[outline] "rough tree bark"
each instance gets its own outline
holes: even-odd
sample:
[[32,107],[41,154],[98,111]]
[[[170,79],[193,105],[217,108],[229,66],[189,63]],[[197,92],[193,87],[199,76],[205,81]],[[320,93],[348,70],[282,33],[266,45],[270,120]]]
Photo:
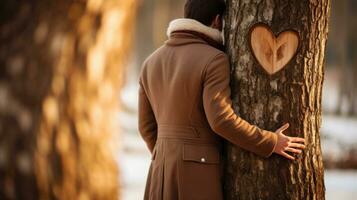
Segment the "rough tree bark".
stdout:
[[[290,128],[285,132],[287,135],[305,137],[308,146],[296,161],[290,161],[275,154],[267,160],[229,144],[226,145],[225,190],[226,199],[241,199],[245,200],[264,199],[294,200],[309,199],[324,199],[324,171],[321,154],[320,140],[321,110],[321,94],[324,71],[324,55],[328,29],[328,19],[330,11],[330,0],[302,0],[298,1],[268,0],[247,1],[243,0],[227,0],[228,9],[225,18],[225,34],[227,49],[233,69],[232,74],[232,97],[235,110],[241,117],[262,128],[273,131],[285,123],[290,122]],[[264,72],[252,55],[249,45],[249,29],[257,22],[267,23],[275,34],[287,29],[294,29],[299,33],[300,45],[296,55],[285,68],[271,76]]]
[[5,0],[0,3],[0,141],[0,199],[25,199],[29,200],[46,199],[118,199],[119,189],[117,164],[112,153],[113,135],[118,133],[116,117],[118,109],[118,97],[123,71],[122,62],[126,56],[131,34],[131,29],[135,11],[135,0],[92,0],[84,1],[66,0],[62,1],[20,0]]

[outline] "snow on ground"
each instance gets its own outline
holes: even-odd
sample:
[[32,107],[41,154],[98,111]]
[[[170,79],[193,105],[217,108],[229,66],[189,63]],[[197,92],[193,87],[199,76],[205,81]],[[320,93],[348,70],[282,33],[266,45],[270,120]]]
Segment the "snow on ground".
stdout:
[[325,178],[326,196],[326,200],[356,200],[357,196],[357,170],[326,170],[325,173]]
[[345,165],[349,163],[356,162],[357,158],[351,157],[350,153],[352,149],[357,149],[357,119],[355,118],[340,117],[332,116],[323,116],[322,121],[321,134],[323,158],[326,164],[333,165],[339,164],[340,166]]
[[322,124],[321,131],[323,135],[324,136],[325,136],[329,139],[336,141],[338,143],[342,143],[346,145],[356,145],[357,143],[357,118],[340,117],[332,116],[328,116],[324,115],[322,118]]
[[119,155],[119,159],[120,175],[121,175],[120,180],[122,180],[122,200],[139,200],[143,199],[143,196],[145,187],[145,183],[151,159],[150,154],[141,138],[137,135],[131,134],[127,134],[123,139],[123,146],[122,150]]

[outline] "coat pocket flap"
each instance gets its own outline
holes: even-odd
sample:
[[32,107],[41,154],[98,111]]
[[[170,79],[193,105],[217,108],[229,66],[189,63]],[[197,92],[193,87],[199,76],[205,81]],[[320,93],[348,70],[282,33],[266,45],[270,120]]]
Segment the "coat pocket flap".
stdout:
[[193,161],[203,163],[216,164],[220,163],[220,153],[219,149],[215,146],[204,145],[196,144],[184,144],[183,149],[183,160],[189,161]]

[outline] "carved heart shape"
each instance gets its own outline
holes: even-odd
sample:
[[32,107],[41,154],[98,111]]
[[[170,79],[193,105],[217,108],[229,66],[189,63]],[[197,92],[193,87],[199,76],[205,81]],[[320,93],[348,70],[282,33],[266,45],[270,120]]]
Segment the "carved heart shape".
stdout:
[[297,32],[293,31],[286,31],[282,32],[276,37],[267,25],[258,24],[252,28],[250,40],[251,48],[257,60],[267,73],[271,75],[279,71],[292,59],[296,52],[298,47],[299,39]]

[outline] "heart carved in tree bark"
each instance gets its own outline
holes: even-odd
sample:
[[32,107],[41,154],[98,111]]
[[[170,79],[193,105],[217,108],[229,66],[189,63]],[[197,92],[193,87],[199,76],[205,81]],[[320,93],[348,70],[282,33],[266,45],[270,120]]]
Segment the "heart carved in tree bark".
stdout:
[[268,26],[263,24],[259,24],[252,27],[250,38],[250,42],[251,48],[256,58],[259,63],[265,70],[270,75],[274,74],[279,71],[292,59],[296,52],[298,47],[299,41],[299,37],[297,32],[289,30],[282,32],[276,37]]

